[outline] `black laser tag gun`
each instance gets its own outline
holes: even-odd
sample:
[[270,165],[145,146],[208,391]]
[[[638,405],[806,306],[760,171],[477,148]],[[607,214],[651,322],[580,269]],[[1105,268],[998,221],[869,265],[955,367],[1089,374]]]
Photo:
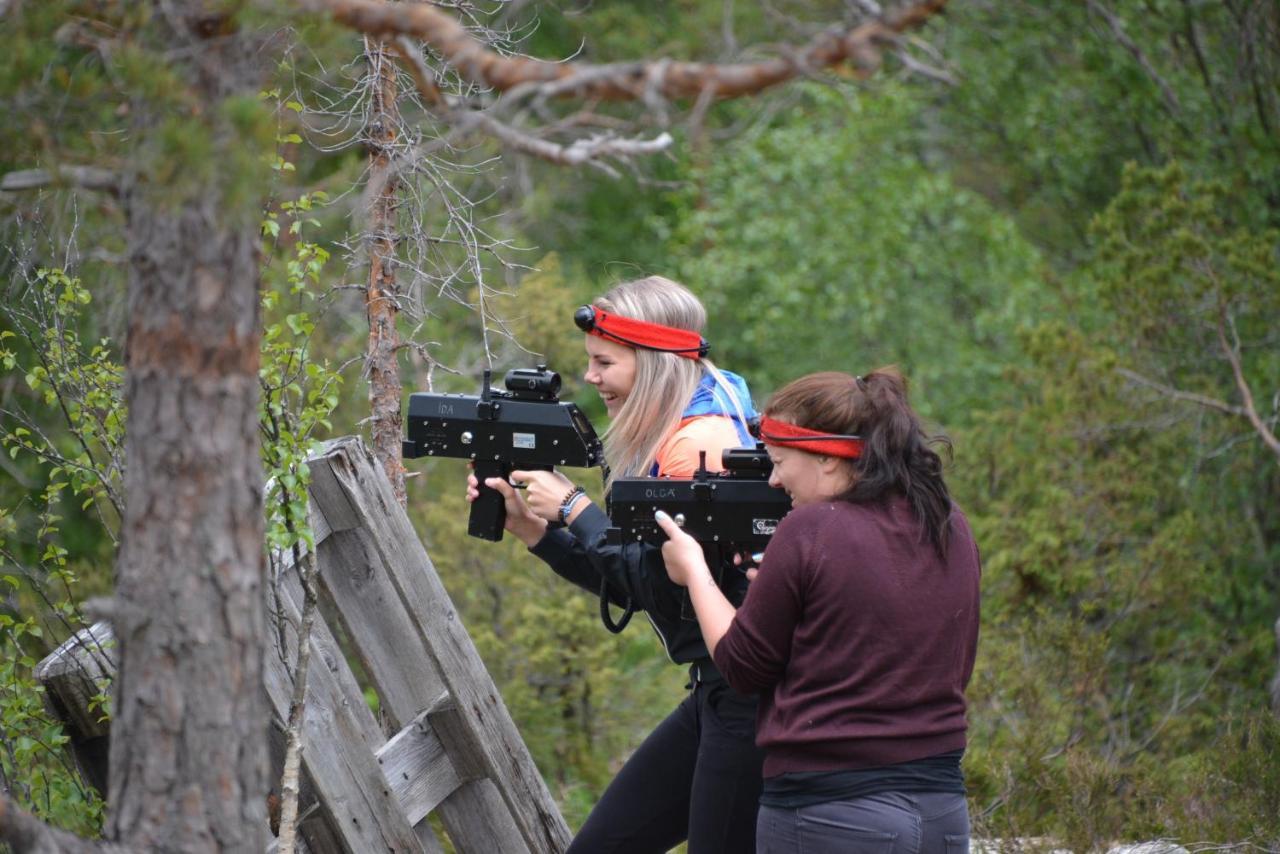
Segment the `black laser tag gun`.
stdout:
[[603,446],[590,422],[574,403],[559,400],[560,376],[541,364],[534,369],[512,369],[505,374],[505,391],[491,387],[491,371],[484,371],[480,395],[421,393],[410,394],[403,453],[404,458],[431,456],[472,460],[481,495],[471,506],[468,528],[469,535],[492,541],[501,541],[507,512],[501,494],[483,484],[488,477],[508,478],[512,470],[551,470],[556,466],[593,467],[604,464]]
[[664,543],[666,538],[654,519],[655,510],[663,510],[687,533],[702,545],[709,558],[734,552],[756,553],[763,550],[781,520],[791,508],[791,498],[782,490],[768,485],[772,465],[763,444],[752,448],[730,448],[722,452],[723,472],[710,472],[705,465],[705,452],[701,453],[699,468],[691,478],[617,478],[612,482],[609,539],[614,544],[633,542]]

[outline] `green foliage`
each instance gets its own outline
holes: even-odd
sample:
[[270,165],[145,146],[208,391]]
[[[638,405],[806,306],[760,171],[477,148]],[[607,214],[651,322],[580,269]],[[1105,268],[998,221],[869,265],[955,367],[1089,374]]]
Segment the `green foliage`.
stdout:
[[87,510],[92,505],[113,512],[118,521],[125,411],[120,404],[123,373],[106,339],[88,345],[80,340],[79,326],[92,301],[90,291],[62,270],[37,270],[27,295],[31,313],[20,313],[16,306],[5,311],[24,337],[31,360],[26,362],[14,347],[20,334],[8,330],[0,331],[0,364],[6,372],[21,373],[26,384],[45,406],[60,411],[68,424],[71,442],[62,444],[40,431],[36,421],[21,412],[9,413],[17,425],[0,436],[0,442],[12,459],[24,452],[52,466],[48,471],[51,489],[69,488]]
[[[316,325],[306,308],[315,303],[330,254],[326,248],[303,237],[307,228],[320,226],[312,212],[329,201],[325,191],[314,191],[280,203],[277,210],[269,210],[262,222],[262,232],[272,246],[282,250],[264,272],[263,307],[264,323],[259,374],[261,385],[262,456],[268,480],[266,545],[271,553],[293,549],[300,543],[313,550],[315,537],[308,518],[307,486],[311,476],[306,461],[318,448],[317,431],[333,429],[330,419],[337,404],[342,378],[325,360],[312,358],[310,348]],[[282,144],[292,141],[279,135]]]
[[711,335],[721,363],[748,376],[759,394],[809,371],[832,369],[861,373],[883,364],[899,363],[912,379],[923,411],[959,424],[983,402],[1013,351],[1013,331],[1046,306],[1033,286],[1040,264],[1036,251],[982,198],[957,186],[919,154],[918,106],[906,91],[892,87],[861,97],[813,87],[770,127],[714,160],[700,176],[689,214],[675,234],[680,276],[703,295],[712,321]]
[[[1186,187],[1177,167],[1156,172],[1130,171],[1124,190],[1098,220],[1096,251],[1084,270],[1058,285],[1078,306],[1067,316],[1029,329],[1022,342],[1031,363],[1007,375],[1018,395],[1011,406],[985,411],[961,438],[966,460],[955,484],[970,511],[984,556],[984,634],[971,697],[972,744],[967,767],[985,831],[995,835],[1056,835],[1080,851],[1115,839],[1160,836],[1275,841],[1275,812],[1233,811],[1228,798],[1205,798],[1205,791],[1240,791],[1250,783],[1238,774],[1254,760],[1263,735],[1233,750],[1235,762],[1215,764],[1240,728],[1255,732],[1266,702],[1264,677],[1273,668],[1274,560],[1277,554],[1276,459],[1259,441],[1241,441],[1242,419],[1136,389],[1120,368],[1134,364],[1158,379],[1236,405],[1237,389],[1223,359],[1207,357],[1222,308],[1245,342],[1249,379],[1267,390],[1276,388],[1277,347],[1262,331],[1276,315],[1274,272],[1255,261],[1275,252],[1275,236],[1224,227],[1207,195]],[[1213,765],[1215,782],[1197,776]]]
[[1254,221],[1274,225],[1280,210],[1273,190],[1280,175],[1280,101],[1276,87],[1280,58],[1274,9],[1251,3],[1247,15],[1226,3],[1120,0],[1101,5],[1112,13],[1128,45],[1117,36],[1111,24],[1082,3],[1019,4],[1012,10],[1002,5],[968,3],[950,9],[946,37],[946,56],[963,82],[941,97],[939,119],[947,132],[939,139],[962,182],[1002,201],[1032,240],[1053,249],[1056,261],[1069,264],[1079,258],[1089,218],[1110,203],[1126,162],[1158,167],[1172,158],[1183,161],[1194,176],[1218,178],[1232,188],[1232,203]]
[[[30,650],[43,644],[43,632],[33,616],[20,620],[0,611],[0,782],[4,783],[6,794],[22,807],[58,827],[88,836],[96,836],[100,830],[103,814],[103,802],[96,792],[81,779],[64,749],[67,739],[60,724],[49,715],[42,702],[44,689],[32,675],[36,662]],[[13,576],[3,576],[0,583],[16,591],[23,583]],[[69,602],[63,600],[57,604],[68,606]]]
[[[1094,224],[1099,246],[1097,277],[1102,302],[1125,325],[1125,354],[1139,371],[1156,373],[1162,383],[1215,399],[1233,399],[1238,381],[1258,389],[1263,418],[1267,415],[1266,393],[1280,386],[1280,361],[1272,337],[1280,306],[1280,229],[1258,229],[1251,221],[1232,216],[1229,189],[1220,183],[1191,180],[1178,163],[1159,170],[1126,169],[1121,191]],[[1239,378],[1232,372],[1232,360],[1239,362]]]
[[[87,627],[78,605],[85,593],[78,565],[87,559],[63,529],[64,517],[93,509],[110,532],[118,526],[121,499],[124,413],[120,403],[122,372],[108,341],[85,345],[79,334],[93,298],[80,281],[60,270],[38,270],[19,300],[5,305],[5,318],[15,330],[0,331],[0,365],[5,375],[22,377],[36,405],[61,413],[66,430],[52,436],[42,428],[40,419],[29,410],[5,407],[5,428],[0,443],[15,462],[34,464],[45,485],[21,503],[0,508],[0,586],[10,604],[0,608],[0,762],[0,774],[18,803],[59,827],[94,836],[100,829],[103,805],[99,796],[80,776],[63,747],[69,739],[43,705],[43,688],[34,676],[37,658],[48,650],[50,641]],[[105,716],[111,715],[106,685],[92,704]]]

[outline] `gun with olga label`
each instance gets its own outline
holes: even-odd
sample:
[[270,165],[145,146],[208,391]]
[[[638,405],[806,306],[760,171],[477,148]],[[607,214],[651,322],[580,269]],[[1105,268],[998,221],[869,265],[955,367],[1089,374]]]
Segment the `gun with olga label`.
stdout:
[[483,539],[501,541],[507,514],[502,494],[484,485],[486,477],[508,478],[513,470],[553,470],[555,466],[592,467],[604,464],[603,446],[589,420],[574,403],[558,399],[561,383],[560,375],[541,364],[533,369],[508,370],[504,379],[505,390],[491,387],[491,372],[485,369],[479,395],[423,393],[410,394],[403,452],[405,459],[431,456],[472,460],[480,496],[471,506],[467,534]]
[[772,466],[762,444],[752,448],[730,448],[722,452],[723,472],[710,472],[705,466],[705,452],[701,455],[699,468],[691,478],[616,478],[612,484],[610,508],[611,528],[608,535],[614,544],[633,542],[663,543],[667,538],[654,519],[655,510],[663,510],[708,552],[762,552],[782,518],[791,508],[791,499],[784,491],[768,484]]

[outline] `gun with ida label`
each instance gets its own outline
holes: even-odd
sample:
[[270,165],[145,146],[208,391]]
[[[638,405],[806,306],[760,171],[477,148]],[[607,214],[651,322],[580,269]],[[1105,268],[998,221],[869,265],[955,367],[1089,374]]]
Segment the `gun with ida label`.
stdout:
[[663,510],[687,533],[702,544],[710,562],[715,553],[762,551],[782,518],[791,508],[791,500],[785,491],[768,485],[772,465],[762,444],[752,448],[729,448],[722,452],[723,472],[712,472],[706,469],[704,451],[700,456],[700,466],[691,478],[617,478],[612,482],[609,539],[615,544],[634,542],[662,543],[667,539],[654,519],[655,510]]
[[505,390],[490,387],[491,372],[485,369],[480,395],[421,393],[410,394],[403,453],[404,458],[431,456],[472,460],[480,495],[471,507],[468,528],[469,535],[496,542],[502,539],[506,514],[503,496],[483,483],[487,477],[508,478],[513,470],[552,470],[556,466],[593,467],[604,464],[603,446],[590,422],[574,403],[559,400],[560,375],[541,364],[534,369],[515,369],[507,372],[504,379]]

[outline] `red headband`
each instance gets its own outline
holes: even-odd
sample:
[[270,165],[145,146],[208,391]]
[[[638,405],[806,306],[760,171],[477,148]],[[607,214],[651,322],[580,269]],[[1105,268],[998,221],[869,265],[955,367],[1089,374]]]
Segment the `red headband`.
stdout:
[[807,452],[851,459],[856,459],[861,456],[863,445],[862,438],[854,435],[833,434],[810,430],[797,425],[762,416],[759,423],[757,438],[766,443],[778,446],[795,448]]
[[575,324],[586,333],[629,346],[670,353],[695,360],[706,356],[711,345],[696,332],[611,314],[595,306],[588,305],[578,308],[574,316]]

